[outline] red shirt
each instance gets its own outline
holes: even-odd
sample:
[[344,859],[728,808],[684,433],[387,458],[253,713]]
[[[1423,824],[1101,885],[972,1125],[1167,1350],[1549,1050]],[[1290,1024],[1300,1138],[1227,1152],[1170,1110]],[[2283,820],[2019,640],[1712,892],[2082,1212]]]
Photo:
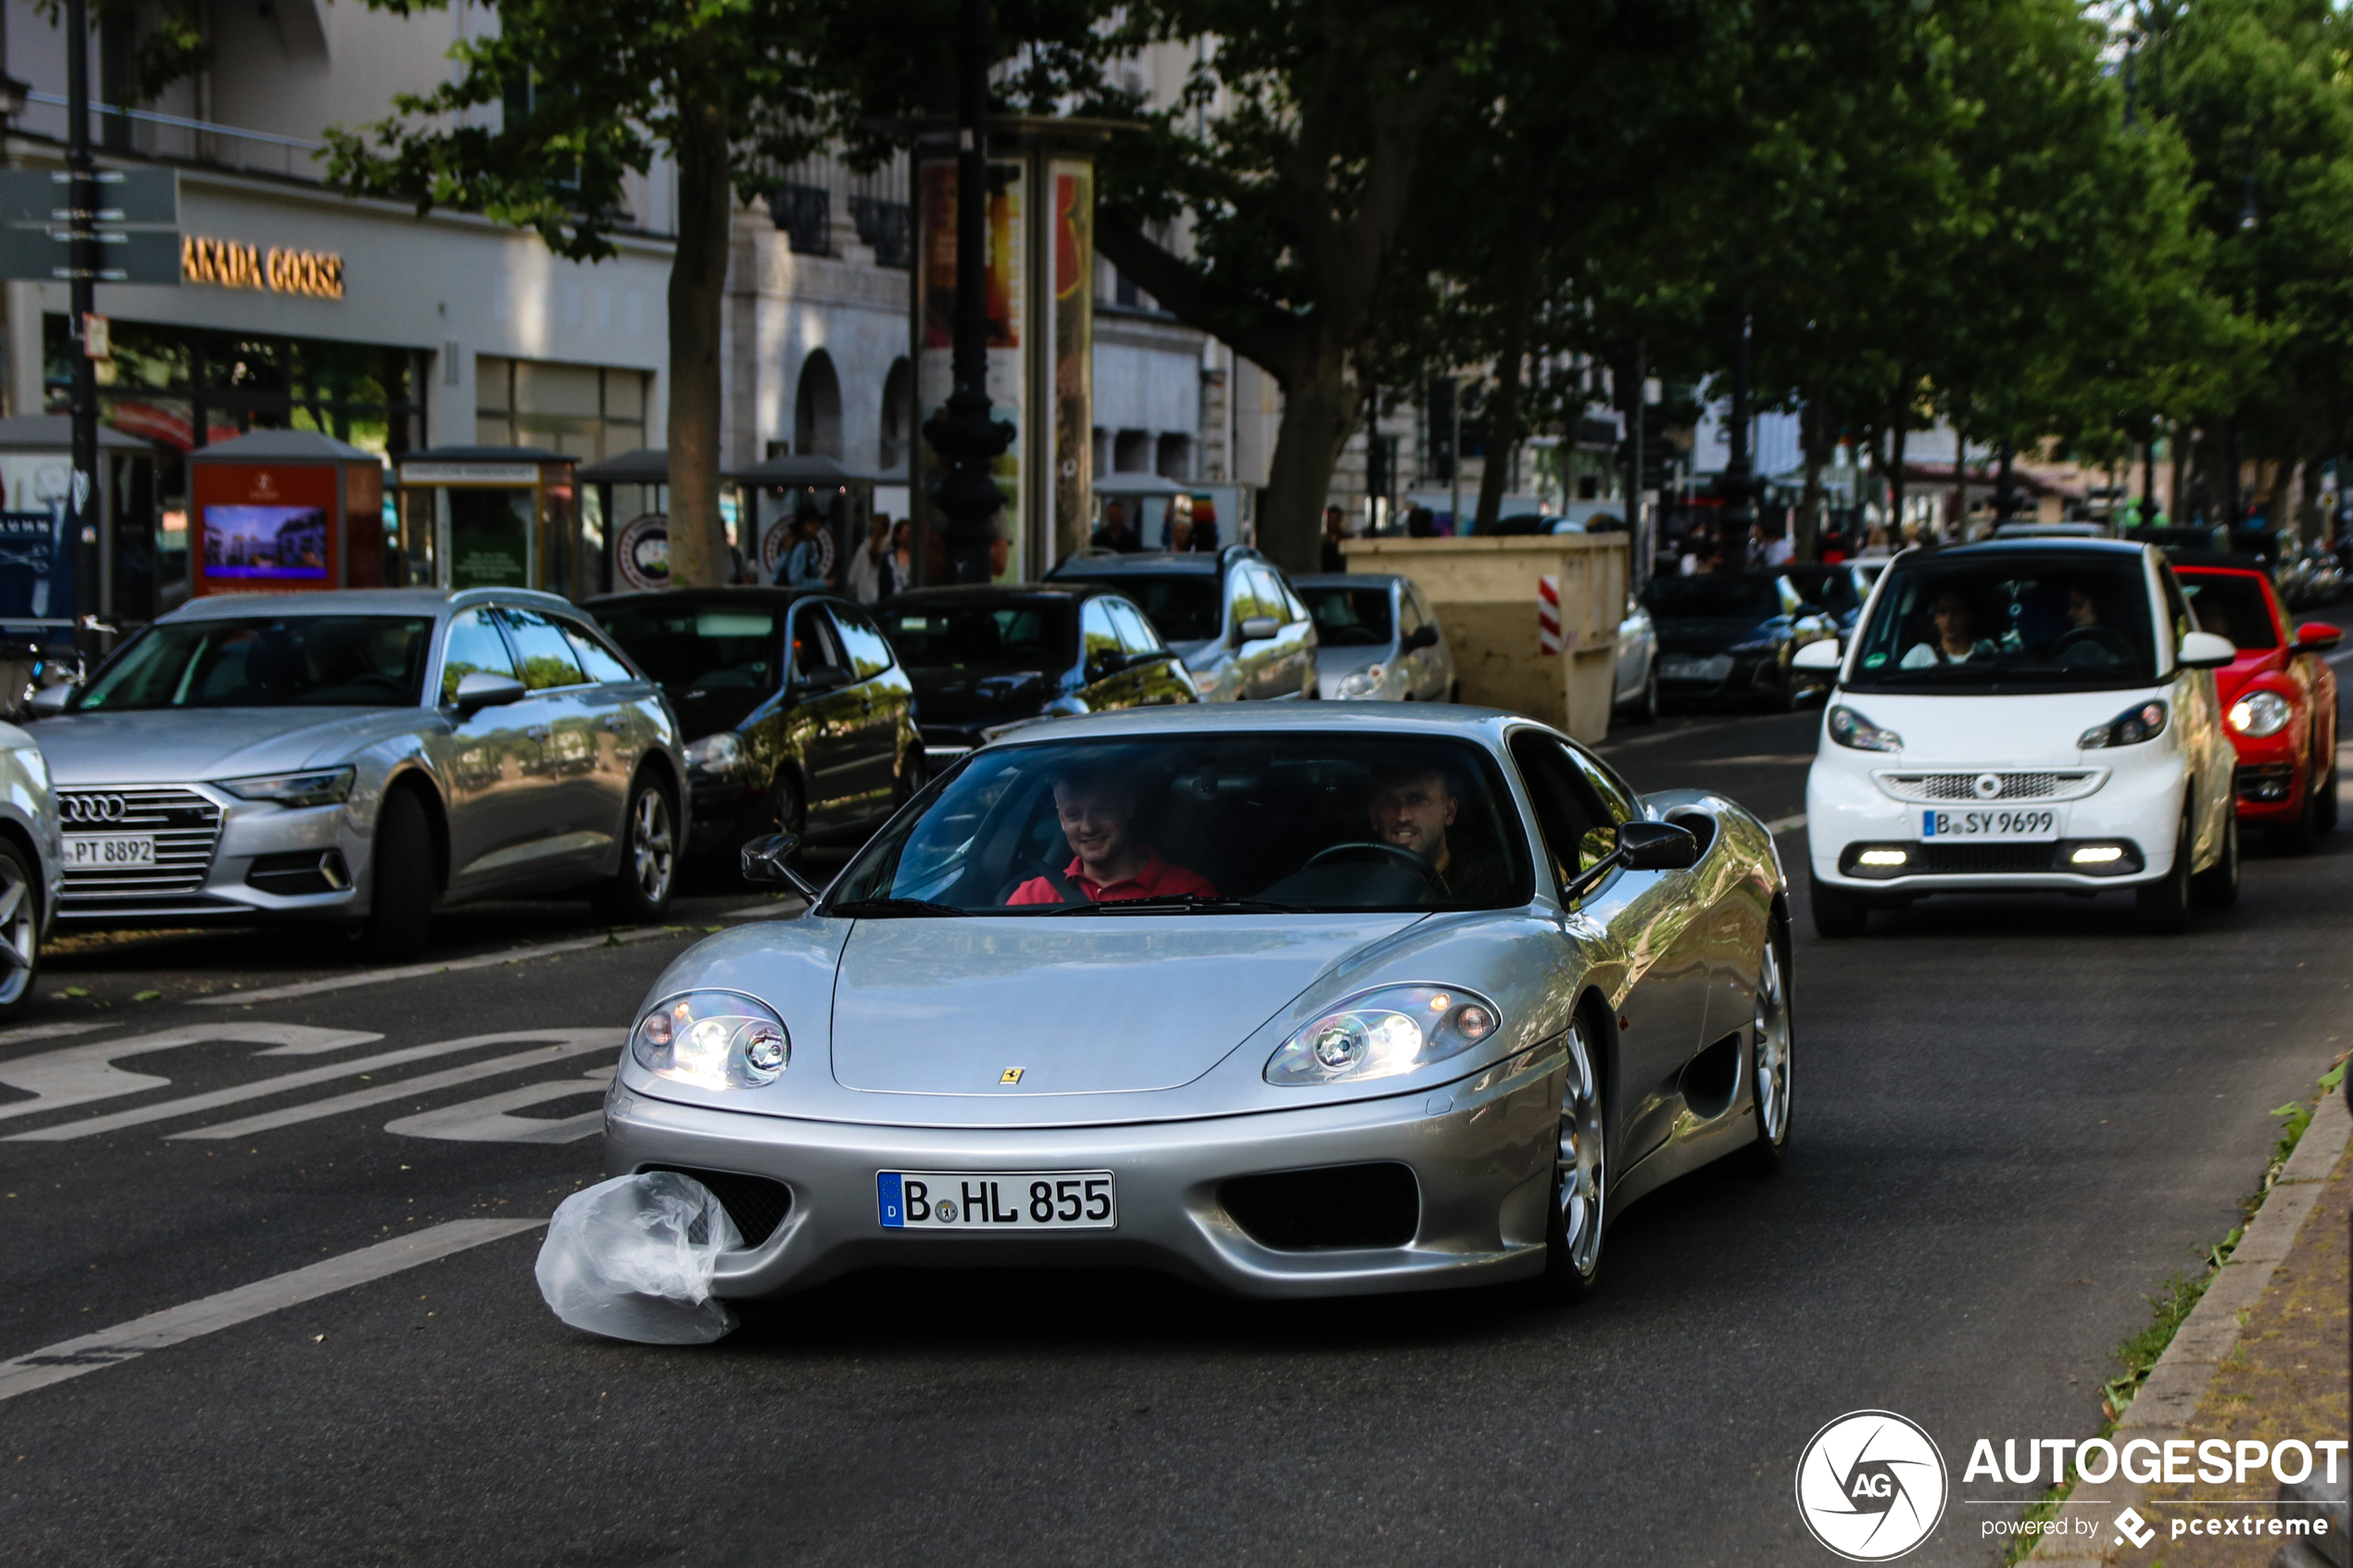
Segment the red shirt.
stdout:
[[[1205,879],[1187,869],[1169,865],[1153,849],[1146,848],[1146,863],[1133,878],[1106,884],[1099,884],[1083,874],[1081,860],[1075,856],[1064,870],[1065,877],[1093,903],[1189,894],[1215,897],[1217,890]],[[1023,883],[1007,900],[1008,906],[1061,904],[1063,900],[1051,881],[1043,876]]]

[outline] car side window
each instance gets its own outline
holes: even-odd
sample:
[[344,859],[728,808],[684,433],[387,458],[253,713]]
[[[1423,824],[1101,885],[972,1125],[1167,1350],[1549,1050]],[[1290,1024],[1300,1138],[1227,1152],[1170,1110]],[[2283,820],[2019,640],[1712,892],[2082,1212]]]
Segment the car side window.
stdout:
[[818,606],[804,604],[796,609],[791,619],[789,668],[796,680],[806,680],[823,670],[845,670],[849,668],[838,647],[829,621]]
[[1246,569],[1237,568],[1230,572],[1227,581],[1228,622],[1237,627],[1244,621],[1268,612],[1260,608],[1251,575]]
[[1287,624],[1303,618],[1304,613],[1288,595],[1279,577],[1263,567],[1251,567],[1250,571],[1262,613]]
[[570,618],[555,617],[556,621],[565,633],[589,681],[607,684],[636,683],[644,679],[591,628]]
[[536,691],[579,685],[586,681],[578,659],[561,629],[546,614],[529,607],[501,606],[498,612],[519,656],[522,680],[527,688]]
[[1401,586],[1399,593],[1399,628],[1402,640],[1421,629],[1426,622],[1410,589]]
[[882,674],[891,667],[893,659],[887,642],[863,612],[846,605],[827,606],[833,622],[857,677],[862,680]]
[[[1572,748],[1570,755],[1589,788],[1600,799],[1612,823],[1621,824],[1641,817],[1641,809],[1634,793],[1605,764],[1579,750]],[[1611,835],[1610,850],[1616,849],[1614,832]]]
[[466,674],[480,673],[516,678],[513,658],[506,640],[487,610],[469,608],[457,613],[451,620],[445,646],[441,701],[446,704],[456,701],[458,684]]
[[1540,734],[1526,731],[1512,739],[1511,751],[1535,808],[1540,831],[1559,887],[1563,887],[1616,848],[1616,827],[1601,810],[1582,775],[1560,744]]
[[2167,614],[2174,628],[2174,646],[2178,649],[2181,639],[2198,628],[2176,579],[2170,566],[2159,564],[2158,574],[2167,607]]
[[1110,612],[1109,600],[1090,599],[1083,603],[1080,609],[1080,627],[1082,645],[1082,665],[1090,679],[1109,671],[1121,652],[1121,641]]
[[1154,654],[1164,651],[1164,646],[1149,622],[1136,607],[1122,598],[1098,601],[1105,606],[1124,651],[1132,657]]

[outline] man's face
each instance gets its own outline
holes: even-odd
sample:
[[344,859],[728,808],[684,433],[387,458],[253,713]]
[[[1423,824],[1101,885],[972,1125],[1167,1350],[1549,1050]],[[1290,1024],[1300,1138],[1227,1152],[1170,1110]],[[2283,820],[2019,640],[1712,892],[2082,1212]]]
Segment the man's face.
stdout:
[[1934,621],[1940,633],[1949,644],[1969,640],[1972,629],[1972,619],[1966,604],[1956,596],[1946,595],[1938,599],[1934,612]]
[[2068,610],[2068,618],[2073,626],[2087,626],[2097,622],[2097,609],[2095,602],[2081,587],[2070,589]]
[[1434,774],[1384,780],[1376,784],[1370,799],[1370,815],[1376,836],[1381,841],[1412,850],[1428,859],[1435,860],[1445,843],[1446,829],[1454,822],[1460,806],[1440,775]]
[[1117,859],[1127,847],[1129,820],[1133,808],[1122,795],[1093,784],[1058,784],[1054,791],[1058,822],[1074,853],[1086,864],[1101,864]]

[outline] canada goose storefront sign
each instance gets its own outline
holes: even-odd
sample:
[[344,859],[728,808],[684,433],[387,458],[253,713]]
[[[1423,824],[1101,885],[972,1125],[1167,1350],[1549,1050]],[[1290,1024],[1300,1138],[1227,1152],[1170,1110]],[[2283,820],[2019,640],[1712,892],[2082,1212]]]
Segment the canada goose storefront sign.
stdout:
[[345,293],[343,260],[339,254],[271,247],[265,251],[253,245],[191,234],[182,237],[181,268],[182,282],[301,295],[321,299],[341,300]]
[[1808,1530],[1827,1549],[1850,1562],[1877,1562],[1900,1557],[1916,1548],[1933,1532],[1948,1500],[1948,1478],[1940,1451],[1923,1427],[1892,1411],[1867,1410],[1843,1414],[1817,1432],[1801,1455],[1796,1476],[1796,1501]]

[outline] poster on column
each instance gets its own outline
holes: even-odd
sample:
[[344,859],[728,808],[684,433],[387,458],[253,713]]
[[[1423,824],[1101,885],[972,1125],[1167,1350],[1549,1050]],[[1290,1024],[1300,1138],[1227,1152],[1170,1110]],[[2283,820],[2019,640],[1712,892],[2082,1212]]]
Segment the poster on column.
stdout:
[[[992,462],[992,473],[1004,498],[990,559],[990,577],[1000,583],[1018,579],[1028,520],[1022,513],[1024,441],[1028,417],[1024,348],[1024,301],[1027,280],[1023,167],[1018,161],[990,160],[984,214],[988,250],[984,289],[989,328],[986,379],[991,418],[1014,426],[1014,442]],[[923,164],[920,174],[922,239],[919,381],[920,424],[940,411],[953,388],[952,354],[957,243],[955,219],[957,170],[952,161]],[[929,460],[935,473],[945,468],[935,452]]]
[[0,627],[28,634],[40,631],[39,622],[72,619],[74,552],[68,546],[66,514],[71,465],[64,453],[20,453],[0,456]]
[[1091,329],[1093,309],[1092,164],[1087,160],[1055,159],[1047,166],[1053,198],[1051,208],[1052,306],[1049,323],[1052,388],[1051,497],[1052,527],[1048,559],[1059,559],[1090,542],[1093,521],[1092,469]]

